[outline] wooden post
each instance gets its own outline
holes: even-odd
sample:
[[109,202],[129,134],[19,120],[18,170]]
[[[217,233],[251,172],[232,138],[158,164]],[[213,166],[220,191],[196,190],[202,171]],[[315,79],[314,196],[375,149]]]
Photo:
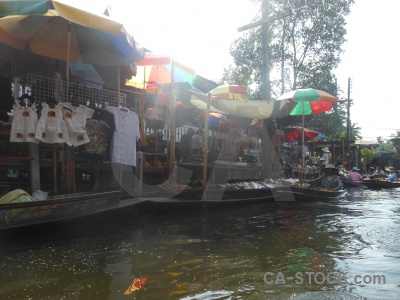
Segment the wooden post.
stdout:
[[176,130],[176,122],[175,117],[176,103],[176,99],[174,89],[174,85],[173,87],[174,82],[173,77],[174,79],[174,63],[172,58],[171,67],[171,82],[172,90],[171,88],[172,97],[170,107],[170,133],[171,131],[170,138],[170,154],[169,171],[171,179],[171,181],[175,183],[176,181],[176,156],[175,152]]
[[207,110],[205,118],[204,142],[203,157],[204,157],[203,168],[203,200],[206,200],[206,195],[204,195],[206,192],[208,169],[208,139],[209,135],[208,131],[209,127],[209,119],[210,105],[211,95],[209,92],[208,97],[207,106]]
[[140,152],[137,152],[136,174],[136,197],[141,197],[142,192],[143,188],[143,169],[144,159],[143,152],[139,151]]
[[39,148],[38,144],[30,143],[29,144],[29,154],[32,158],[30,161],[30,177],[31,183],[32,193],[35,191],[40,189],[40,169],[39,152]]
[[57,144],[54,144],[53,147],[53,191],[54,195],[57,195],[57,161]]

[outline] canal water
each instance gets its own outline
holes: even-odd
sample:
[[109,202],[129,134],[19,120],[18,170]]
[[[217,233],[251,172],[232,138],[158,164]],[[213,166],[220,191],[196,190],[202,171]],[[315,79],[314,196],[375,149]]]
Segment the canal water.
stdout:
[[193,211],[151,211],[140,209],[129,215],[109,215],[105,218],[91,218],[84,221],[42,226],[34,229],[3,232],[0,236],[0,299],[226,299],[400,299],[400,189],[378,191],[351,189],[345,198],[331,202],[294,203],[288,202],[245,205],[234,207],[197,209]]

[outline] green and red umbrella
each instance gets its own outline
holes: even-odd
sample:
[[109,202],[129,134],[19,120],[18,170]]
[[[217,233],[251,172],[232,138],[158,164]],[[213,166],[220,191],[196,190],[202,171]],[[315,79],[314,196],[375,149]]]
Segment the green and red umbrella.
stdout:
[[338,98],[326,92],[319,90],[309,88],[307,89],[297,89],[286,93],[280,96],[277,100],[287,100],[291,99],[297,103],[290,113],[290,115],[306,115],[317,114],[328,111],[334,106],[332,105],[338,102]]
[[[331,110],[334,104],[338,102],[338,98],[328,93],[323,91],[310,88],[306,89],[297,89],[286,93],[277,98],[277,100],[287,100],[291,99],[297,103],[290,113],[290,115],[294,116],[299,115],[303,116],[303,129],[304,127],[304,115],[319,114]],[[302,142],[304,145],[304,130],[302,130]]]

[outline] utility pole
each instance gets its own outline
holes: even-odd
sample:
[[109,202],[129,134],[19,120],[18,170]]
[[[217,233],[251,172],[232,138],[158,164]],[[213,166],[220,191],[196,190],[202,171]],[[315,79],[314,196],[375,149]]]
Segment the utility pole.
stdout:
[[[262,99],[271,100],[270,83],[270,69],[269,42],[270,38],[269,33],[269,23],[266,22],[262,24],[262,45],[263,59],[262,82]],[[269,20],[269,13],[268,0],[262,0],[262,20]]]
[[[269,4],[268,0],[262,0],[262,17],[259,21],[245,25],[237,29],[239,32],[250,29],[255,27],[262,26],[262,51],[263,55],[262,78],[262,99],[271,100],[270,81],[270,69],[269,42],[270,38],[269,33],[269,23],[283,18],[287,16],[291,15],[291,11],[281,12],[273,16],[269,16]],[[266,124],[263,120],[264,128],[263,133],[261,138],[262,142],[262,158],[264,170],[263,171],[263,176],[266,178],[272,178],[272,157],[273,145],[270,137],[267,130]]]
[[350,145],[351,137],[351,124],[350,113],[351,99],[350,95],[351,89],[351,78],[348,78],[348,89],[347,108],[347,148],[347,152],[349,156],[349,159],[351,159],[351,149]]

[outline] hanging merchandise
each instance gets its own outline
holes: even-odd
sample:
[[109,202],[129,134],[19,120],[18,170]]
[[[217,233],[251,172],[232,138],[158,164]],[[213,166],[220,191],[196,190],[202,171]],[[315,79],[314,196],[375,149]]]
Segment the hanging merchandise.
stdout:
[[63,117],[62,107],[60,103],[55,105],[52,109],[47,103],[43,102],[42,105],[41,116],[38,122],[35,135],[38,140],[47,143],[66,143],[70,146],[72,145],[69,136],[67,127]]
[[115,121],[115,125],[116,129],[114,133],[112,145],[111,162],[116,163],[120,163],[126,165],[136,166],[136,143],[140,137],[139,120],[137,114],[125,108],[113,107],[109,106],[105,108],[114,114]]
[[75,106],[68,102],[66,103],[62,103],[63,113],[65,122],[67,126],[69,136],[71,144],[76,147],[90,142],[90,140],[86,130],[86,119],[91,118],[94,112],[94,110],[83,105]]
[[91,118],[86,121],[86,128],[88,136],[89,136],[90,142],[86,144],[81,147],[81,153],[84,158],[96,160],[106,161],[110,161],[111,157],[110,154],[112,139],[115,129],[114,113],[101,108],[94,108],[94,112]]
[[38,122],[37,108],[37,104],[34,103],[30,106],[25,107],[20,104],[16,99],[13,108],[13,116],[11,129],[10,136],[10,142],[24,142],[39,143],[35,136],[36,127]]

